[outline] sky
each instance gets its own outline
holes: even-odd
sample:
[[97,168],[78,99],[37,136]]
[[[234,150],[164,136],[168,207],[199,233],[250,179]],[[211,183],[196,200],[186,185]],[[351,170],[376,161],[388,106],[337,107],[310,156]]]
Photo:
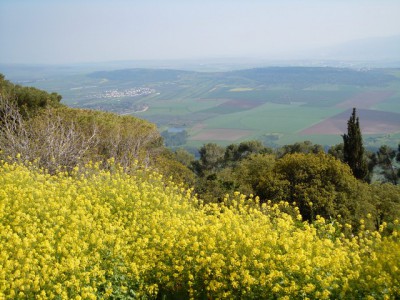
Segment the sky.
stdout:
[[348,41],[373,37],[386,37],[400,34],[400,0],[203,0],[67,0],[0,0],[0,63],[60,64],[131,60],[167,60],[217,58],[259,58],[284,59],[292,57],[295,53],[340,44]]

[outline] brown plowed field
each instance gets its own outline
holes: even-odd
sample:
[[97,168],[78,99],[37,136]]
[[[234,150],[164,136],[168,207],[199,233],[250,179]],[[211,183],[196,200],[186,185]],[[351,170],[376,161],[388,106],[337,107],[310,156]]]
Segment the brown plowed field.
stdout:
[[[389,133],[400,132],[400,114],[396,113],[362,109],[356,111],[360,121],[361,130],[363,134],[385,134]],[[311,134],[342,134],[347,132],[347,122],[352,114],[352,109],[348,109],[348,110],[312,126],[300,132],[300,134],[308,135]]]
[[336,105],[336,107],[341,108],[346,108],[344,109],[356,107],[358,109],[366,109],[370,108],[376,104],[382,102],[396,93],[392,91],[370,91],[368,92],[362,93],[355,96],[347,100]]

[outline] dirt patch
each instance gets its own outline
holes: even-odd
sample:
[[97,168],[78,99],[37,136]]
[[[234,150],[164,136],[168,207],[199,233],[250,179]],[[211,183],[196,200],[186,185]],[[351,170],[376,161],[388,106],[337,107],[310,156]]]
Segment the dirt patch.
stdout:
[[336,105],[336,107],[341,108],[346,108],[344,109],[356,107],[358,109],[367,109],[383,101],[392,96],[392,95],[396,93],[392,91],[369,91],[371,92],[367,92],[359,94],[347,100]]
[[203,141],[235,141],[245,137],[253,133],[249,130],[224,129],[207,129],[209,130],[204,130],[197,134],[191,137],[190,136],[190,140]]
[[[386,134],[400,131],[400,114],[396,113],[379,111],[365,109],[356,110],[360,121],[361,130],[363,134]],[[300,134],[308,135],[311,134],[344,134],[347,130],[347,122],[351,115],[353,109],[348,109],[348,110],[312,126],[300,132]]]

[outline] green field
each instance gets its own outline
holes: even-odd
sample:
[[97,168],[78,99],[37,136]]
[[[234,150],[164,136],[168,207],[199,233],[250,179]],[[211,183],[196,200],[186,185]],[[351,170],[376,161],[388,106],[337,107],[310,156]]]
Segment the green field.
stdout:
[[[400,127],[400,69],[385,69],[359,70],[336,68],[328,68],[274,67],[222,72],[202,72],[161,69],[131,69],[95,72],[83,69],[59,72],[44,70],[29,77],[29,72],[18,73],[19,78],[29,78],[33,80],[21,84],[35,86],[48,91],[60,93],[63,97],[63,102],[69,106],[110,111],[121,114],[129,114],[154,122],[163,130],[176,127],[184,129],[190,134],[186,146],[197,146],[209,141],[224,145],[250,139],[260,139],[268,144],[281,145],[307,140],[324,145],[331,145],[341,141],[339,130],[333,133],[320,128],[319,133],[312,134],[301,132],[313,126],[327,126],[327,120],[333,120],[352,107],[373,112],[378,111],[392,113],[390,120],[381,114],[378,120],[360,120],[362,129],[364,124],[367,132],[379,127],[382,132],[363,138],[367,144],[374,145],[378,139],[395,146],[399,141]],[[398,122],[393,113],[399,114]]]

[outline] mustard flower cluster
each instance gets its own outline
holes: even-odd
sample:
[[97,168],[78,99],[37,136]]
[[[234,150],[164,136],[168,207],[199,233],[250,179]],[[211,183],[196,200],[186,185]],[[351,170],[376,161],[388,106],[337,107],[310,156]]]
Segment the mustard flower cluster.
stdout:
[[397,231],[383,238],[380,233],[361,230],[360,235],[347,238],[334,225],[320,218],[313,224],[302,222],[300,215],[292,217],[284,212],[288,208],[288,203],[258,205],[257,199],[249,199],[238,193],[225,199],[225,203],[204,205],[193,196],[192,192],[170,182],[159,174],[140,169],[128,175],[115,166],[106,171],[94,164],[71,175],[60,172],[56,176],[17,164],[0,163],[0,299],[133,299],[137,298],[212,299],[336,299],[340,298],[389,299],[400,297],[400,243]]

